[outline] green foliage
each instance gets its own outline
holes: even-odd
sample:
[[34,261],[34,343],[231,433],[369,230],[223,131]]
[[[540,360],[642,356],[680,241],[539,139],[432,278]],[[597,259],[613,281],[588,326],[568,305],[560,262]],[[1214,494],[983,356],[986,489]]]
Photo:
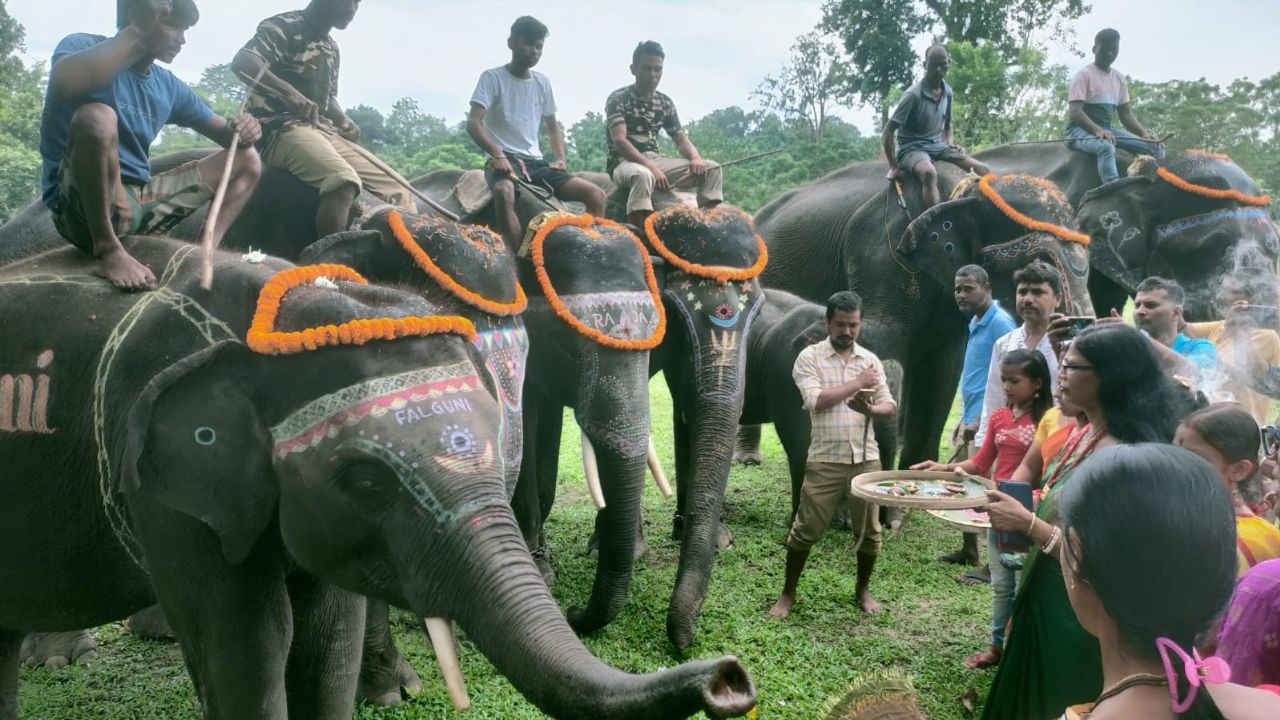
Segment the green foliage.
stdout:
[[39,193],[41,161],[38,151],[40,121],[46,75],[42,62],[27,67],[18,55],[24,50],[24,28],[7,13],[4,3],[0,1],[0,224],[24,207]]
[[752,95],[762,100],[765,108],[779,111],[784,118],[801,122],[807,125],[810,137],[814,143],[821,143],[826,132],[829,113],[838,102],[843,88],[848,82],[849,70],[830,38],[815,31],[799,37],[792,48],[790,61],[777,76],[767,76]]
[[917,10],[915,0],[828,0],[823,7],[822,29],[841,38],[853,69],[847,76],[845,95],[879,109],[882,127],[887,122],[889,109],[887,99],[891,91],[910,84],[918,58],[911,46],[912,39],[927,28],[928,18]]
[[1009,64],[994,45],[952,41],[948,46],[953,61],[947,78],[954,91],[953,123],[957,142],[974,149],[1027,139],[1048,139],[1061,136],[1065,124],[1066,92],[1069,79],[1066,66],[1049,64],[1043,50],[1033,48],[1019,50],[1015,64]]

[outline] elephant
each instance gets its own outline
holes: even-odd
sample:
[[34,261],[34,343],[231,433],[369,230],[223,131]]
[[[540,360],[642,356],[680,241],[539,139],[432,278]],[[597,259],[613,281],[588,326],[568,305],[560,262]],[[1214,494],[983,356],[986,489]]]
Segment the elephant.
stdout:
[[0,268],[0,294],[6,308],[24,308],[8,320],[0,386],[0,455],[8,471],[0,481],[0,540],[9,551],[0,565],[0,718],[16,719],[17,653],[25,631],[79,628],[114,620],[158,601],[177,633],[206,718],[349,718],[353,711],[366,596],[456,623],[531,702],[553,717],[683,717],[703,710],[715,717],[741,716],[755,704],[754,686],[734,657],[695,662],[640,677],[618,671],[593,658],[565,621],[526,550],[507,500],[499,450],[500,409],[466,338],[475,330],[465,318],[443,315],[418,295],[363,283],[356,272],[335,264],[296,268],[283,261],[217,252],[212,290],[201,290],[198,248],[182,241],[146,236],[130,243],[136,258],[161,269],[159,290],[143,294],[120,293],[90,275],[90,259],[69,247]]
[[766,287],[786,290],[814,303],[823,303],[835,291],[853,289],[864,301],[862,339],[884,359],[901,363],[904,375],[899,420],[902,468],[935,455],[958,381],[966,333],[965,324],[950,295],[955,271],[964,264],[979,263],[989,270],[997,296],[1012,308],[1012,273],[1036,258],[1057,266],[1064,276],[1064,312],[1089,314],[1087,238],[1073,229],[1070,205],[1051,183],[1021,175],[961,179],[960,171],[945,165],[939,168],[939,183],[950,199],[912,218],[906,208],[920,206],[918,183],[905,183],[904,198],[885,182],[883,162],[855,163],[775,199],[756,215],[757,226],[768,244],[771,259],[763,278]]
[[1243,265],[1275,268],[1280,244],[1266,208],[1268,203],[1253,180],[1225,155],[1196,150],[1170,154],[1159,169],[1151,157],[1130,165],[1131,156],[1124,154],[1120,167],[1128,166],[1128,177],[1102,186],[1093,157],[1056,144],[1047,146],[1001,146],[980,152],[976,156],[1000,172],[1030,173],[1056,183],[1076,210],[1079,229],[1091,237],[1089,290],[1098,316],[1121,309],[1144,277],[1158,275],[1177,280],[1188,291],[1187,320],[1207,320],[1218,316],[1212,300],[1223,275]]

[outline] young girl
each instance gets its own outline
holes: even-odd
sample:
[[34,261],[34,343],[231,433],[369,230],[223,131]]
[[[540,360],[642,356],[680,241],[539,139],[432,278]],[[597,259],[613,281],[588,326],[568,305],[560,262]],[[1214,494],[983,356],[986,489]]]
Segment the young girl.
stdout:
[[1259,465],[1260,431],[1251,414],[1240,405],[1233,403],[1222,403],[1207,407],[1188,416],[1177,429],[1173,443],[1203,457],[1215,468],[1232,496],[1236,515],[1238,574],[1242,574],[1258,563],[1280,556],[1280,530],[1255,514],[1240,494],[1240,484],[1254,481]]
[[[1007,405],[992,414],[989,420],[987,439],[977,455],[961,463],[945,464],[928,461],[912,466],[915,470],[962,471],[971,475],[989,476],[999,483],[1011,480],[1032,444],[1040,420],[1053,405],[1050,373],[1044,357],[1036,350],[1016,349],[1001,357],[1001,382]],[[994,529],[988,532],[988,554],[993,594],[992,642],[990,649],[977,652],[965,661],[965,666],[971,668],[989,667],[997,663],[1003,648],[1005,628],[1010,616],[1016,583],[1016,567],[1009,567],[997,553],[997,538]]]

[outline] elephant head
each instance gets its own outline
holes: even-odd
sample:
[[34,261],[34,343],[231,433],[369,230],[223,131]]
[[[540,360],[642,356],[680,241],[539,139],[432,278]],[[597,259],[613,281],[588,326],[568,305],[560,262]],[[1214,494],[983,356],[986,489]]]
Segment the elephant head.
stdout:
[[[542,580],[524,544],[506,498],[500,452],[500,412],[464,340],[452,335],[469,331],[464,321],[429,321],[433,308],[415,295],[396,290],[350,284],[333,266],[322,266],[327,282],[278,285],[279,273],[257,287],[219,275],[215,292],[224,304],[257,294],[261,301],[247,334],[242,321],[232,329],[247,338],[222,341],[157,375],[136,400],[128,421],[128,465],[139,467],[132,490],[204,523],[217,535],[228,561],[240,563],[254,550],[278,542],[298,566],[338,586],[408,608],[419,616],[454,620],[521,692],[549,715],[562,718],[684,716],[704,710],[717,717],[744,714],[755,702],[750,680],[733,657],[691,664],[643,676],[629,675],[602,664],[578,641]],[[446,334],[381,342],[373,338],[431,332],[436,327]]]
[[[1215,315],[1214,298],[1223,276],[1243,267],[1275,268],[1280,251],[1280,236],[1268,213],[1269,197],[1261,195],[1257,184],[1226,156],[1194,150],[1173,156],[1161,167],[1143,160],[1130,169],[1130,176],[1092,190],[1083,196],[1076,216],[1081,230],[1091,236],[1091,263],[1098,272],[1131,296],[1144,278],[1155,275],[1177,280],[1187,290],[1187,319],[1206,319]],[[1123,293],[1110,302],[1123,303]]]
[[919,269],[947,288],[952,285],[956,271],[966,264],[980,264],[990,273],[994,295],[1011,308],[1014,292],[1012,277],[1017,270],[1038,259],[1058,269],[1064,279],[1063,300],[1065,313],[1080,315],[1093,313],[1088,286],[1089,238],[1074,229],[1071,207],[1057,187],[1043,179],[1014,174],[966,180],[956,187],[951,199],[925,211],[908,225],[897,245],[897,251],[914,262]]
[[677,205],[649,217],[645,230],[651,247],[664,261],[662,298],[673,326],[657,357],[673,397],[676,426],[678,499],[677,531],[683,535],[680,561],[668,615],[668,637],[681,650],[692,642],[694,623],[708,590],[720,529],[720,516],[734,449],[736,426],[743,407],[747,338],[753,321],[766,299],[757,279],[767,261],[767,253],[747,214],[732,208],[700,210]]
[[[649,440],[649,351],[663,339],[667,322],[648,255],[635,236],[614,223],[585,216],[563,215],[540,219],[529,245],[532,264],[522,267],[524,283],[532,295],[526,319],[531,329],[531,376],[538,378],[525,395],[538,409],[539,422],[558,429],[546,442],[559,444],[559,422],[564,404],[573,407],[577,423],[590,441],[597,457],[604,502],[596,520],[599,556],[595,581],[587,606],[570,610],[570,623],[582,633],[594,632],[612,620],[623,607],[631,580]],[[554,448],[535,448],[555,459]]]
[[410,288],[433,304],[449,312],[465,316],[475,324],[477,332],[472,343],[500,401],[503,412],[501,452],[506,465],[508,494],[514,493],[522,454],[522,395],[529,343],[521,314],[528,303],[516,276],[515,259],[498,236],[482,227],[451,222],[437,216],[403,213],[385,206],[364,221],[362,229],[338,233],[315,242],[301,253],[302,263],[336,263],[349,266],[376,282]]

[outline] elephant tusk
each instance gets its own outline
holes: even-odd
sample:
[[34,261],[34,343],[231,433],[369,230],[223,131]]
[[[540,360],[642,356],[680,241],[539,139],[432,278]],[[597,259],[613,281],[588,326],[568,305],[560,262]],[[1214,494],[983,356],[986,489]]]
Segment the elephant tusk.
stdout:
[[648,445],[647,460],[650,471],[659,490],[665,499],[670,499],[673,493],[666,476],[663,470],[654,445],[651,437]]
[[585,433],[580,431],[582,457],[584,472],[589,492],[597,510],[603,510],[606,505],[601,485],[596,454],[588,437]]
[[449,620],[441,618],[425,618],[423,622],[440,667],[449,697],[456,710],[463,711],[469,708],[470,702],[458,661],[454,636]]

